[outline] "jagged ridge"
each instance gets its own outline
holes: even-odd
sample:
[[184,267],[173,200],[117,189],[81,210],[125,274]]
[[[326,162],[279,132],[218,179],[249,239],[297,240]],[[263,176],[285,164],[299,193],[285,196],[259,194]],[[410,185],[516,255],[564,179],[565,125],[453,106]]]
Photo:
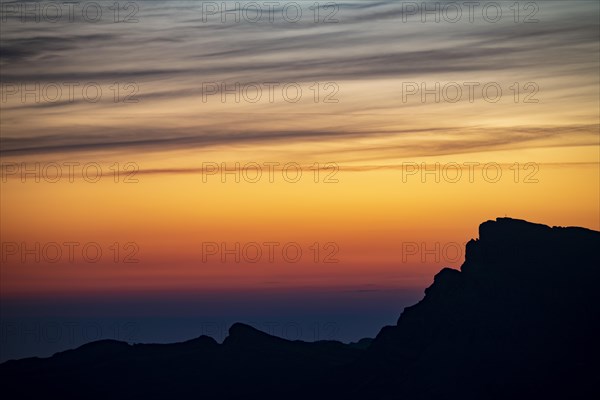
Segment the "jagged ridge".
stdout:
[[597,287],[600,261],[600,232],[574,227],[552,227],[506,218],[481,223],[478,239],[469,241],[466,248],[466,259],[460,270],[444,269],[435,276],[422,301],[404,310],[395,326],[384,327],[373,341],[366,340],[350,345],[327,341],[310,343],[280,339],[240,323],[232,325],[229,335],[221,345],[208,336],[170,345],[134,345],[113,341],[97,342],[44,359],[28,359],[3,363],[0,367],[4,392],[20,397],[47,396],[67,398],[176,398],[202,397],[230,399],[246,398],[289,399],[321,398],[368,399],[466,399],[595,398],[599,396],[596,380],[599,375],[600,291]]

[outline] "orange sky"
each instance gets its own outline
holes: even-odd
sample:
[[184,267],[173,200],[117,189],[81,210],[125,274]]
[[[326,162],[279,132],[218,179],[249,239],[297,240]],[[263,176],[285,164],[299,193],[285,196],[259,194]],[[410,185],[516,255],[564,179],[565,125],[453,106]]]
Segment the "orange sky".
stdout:
[[[575,225],[598,229],[598,188],[589,182],[598,182],[598,166],[588,148],[562,150],[589,156],[589,162],[565,163],[558,157],[552,162],[551,151],[539,151],[536,158],[510,153],[514,160],[520,160],[518,177],[514,164],[508,163],[509,152],[464,155],[449,162],[447,157],[405,160],[382,169],[342,165],[333,178],[338,182],[324,183],[323,178],[333,170],[323,170],[316,184],[314,170],[304,168],[299,182],[289,183],[280,169],[274,169],[271,183],[267,171],[256,184],[240,173],[240,183],[235,183],[235,175],[226,175],[224,184],[220,172],[203,177],[200,172],[143,173],[145,165],[154,165],[150,156],[133,177],[137,183],[116,182],[111,174],[92,184],[78,176],[72,184],[67,180],[35,183],[30,175],[23,184],[16,174],[2,183],[2,233],[3,243],[2,294],[15,297],[26,293],[79,293],[148,290],[201,290],[303,287],[359,287],[368,283],[384,287],[426,287],[434,273],[444,266],[460,267],[466,240],[476,237],[479,222],[505,215],[553,225]],[[484,165],[494,162],[494,169],[486,172],[481,168],[463,169],[458,182],[456,164],[480,162]],[[221,260],[223,242],[231,250],[239,243],[238,262],[234,251]],[[422,161],[433,171],[439,163],[439,184],[434,173],[421,174]],[[103,257],[91,263],[99,246]],[[88,242],[93,244],[87,256],[82,249]],[[65,242],[77,242],[71,254]],[[502,170],[502,177],[496,181],[496,168]],[[296,248],[302,249],[302,256],[296,261]],[[62,257],[52,243],[58,243]],[[35,249],[28,255],[24,249]]]
[[[137,24],[66,24],[3,22],[2,98],[1,145],[2,165],[0,229],[2,240],[1,296],[7,297],[151,291],[240,290],[335,287],[424,288],[442,266],[459,267],[465,254],[449,256],[476,235],[479,223],[504,215],[552,225],[576,225],[600,230],[598,3],[592,2],[543,2],[535,24],[516,23],[510,18],[492,24],[482,19],[448,24],[401,23],[394,3],[379,3],[363,8],[351,4],[340,7],[337,24],[320,24],[309,18],[296,24],[227,24],[199,21],[195,2],[142,3]],[[265,242],[293,243],[304,251],[298,262],[291,262],[279,253],[271,263],[265,254],[258,262],[220,262],[220,250],[203,263],[202,248],[208,242],[232,247],[257,242],[266,253]],[[104,96],[96,103],[80,96],[73,101],[36,102],[20,93],[24,87],[45,87],[72,81],[99,86]],[[281,90],[252,102],[260,85],[270,82],[302,88],[299,101],[290,101]],[[407,95],[406,88],[466,87],[476,81],[474,97],[445,93]],[[21,253],[37,245],[51,252],[51,243],[61,243],[62,256],[53,264]],[[244,91],[228,95],[203,91],[208,81],[244,86]],[[87,243],[97,243],[103,254],[96,264],[85,261],[79,251]],[[121,92],[134,85],[137,102],[114,100],[115,81]],[[210,168],[249,166],[236,181]],[[100,170],[103,178],[92,184],[81,175],[83,164]],[[502,97],[492,102],[480,88],[493,85],[502,89]],[[74,262],[68,259],[64,242],[78,242]],[[37,167],[41,182],[21,170]],[[270,181],[268,163],[279,163]],[[257,166],[263,166],[261,178],[253,184]],[[302,176],[295,181],[295,166],[302,166]],[[55,164],[61,165],[62,177],[56,178]],[[73,183],[66,162],[74,166]],[[140,262],[124,263],[127,256]]]

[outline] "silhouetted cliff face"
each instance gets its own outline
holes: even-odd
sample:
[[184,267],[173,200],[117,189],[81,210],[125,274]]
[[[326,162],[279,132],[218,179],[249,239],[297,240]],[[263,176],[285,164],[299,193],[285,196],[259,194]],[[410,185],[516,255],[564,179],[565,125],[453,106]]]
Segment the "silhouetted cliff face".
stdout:
[[600,375],[600,233],[580,228],[554,228],[507,218],[500,218],[480,225],[479,239],[467,243],[466,260],[460,271],[446,268],[437,274],[422,301],[404,310],[396,326],[385,327],[373,341],[366,340],[350,345],[327,341],[308,343],[277,338],[243,324],[234,324],[222,345],[205,336],[187,342],[167,345],[134,345],[113,341],[100,341],[44,359],[27,359],[1,364],[2,392],[19,398],[46,397],[119,399],[144,398],[294,399],[512,399],[583,399],[600,398],[597,382]]
[[381,397],[395,386],[395,393],[413,398],[433,398],[446,396],[477,399],[498,398],[551,398],[559,394],[569,398],[593,389],[598,371],[598,345],[600,313],[600,233],[586,229],[550,227],[507,218],[481,223],[478,240],[471,240],[466,246],[466,260],[459,271],[446,268],[435,276],[433,285],[427,289],[425,298],[416,305],[405,309],[396,326],[384,328],[373,342],[367,361],[381,367],[375,374]]
[[553,227],[507,218],[499,218],[495,221],[487,221],[479,226],[479,240],[472,240],[467,244],[465,261],[460,270],[466,274],[508,275],[516,280],[534,277],[552,280],[561,279],[578,279],[598,273],[597,266],[591,263],[599,259],[598,248],[599,233],[588,229],[572,227]]

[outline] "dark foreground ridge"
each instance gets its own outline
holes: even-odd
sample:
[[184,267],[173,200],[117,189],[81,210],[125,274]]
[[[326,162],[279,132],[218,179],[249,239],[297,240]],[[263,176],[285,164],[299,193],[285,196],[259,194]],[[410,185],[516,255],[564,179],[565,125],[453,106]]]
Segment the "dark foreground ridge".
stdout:
[[158,399],[198,398],[207,399],[347,399],[587,399],[600,398],[600,232],[574,227],[551,227],[508,218],[481,223],[478,238],[467,243],[466,259],[460,271],[446,268],[436,275],[423,300],[405,309],[395,326],[384,327],[370,345],[368,340],[349,345],[334,341],[305,342],[287,340],[269,335],[244,324],[234,324],[222,344],[207,336],[176,344],[130,344],[111,340],[98,341],[44,359],[32,358],[6,362],[0,366],[2,393],[12,398],[123,399],[147,398]]

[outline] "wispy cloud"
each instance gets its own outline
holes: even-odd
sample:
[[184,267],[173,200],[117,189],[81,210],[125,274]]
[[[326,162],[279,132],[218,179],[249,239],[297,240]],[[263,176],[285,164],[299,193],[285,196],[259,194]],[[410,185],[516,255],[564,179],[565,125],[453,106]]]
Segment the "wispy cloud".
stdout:
[[[589,141],[597,131],[592,113],[598,97],[598,4],[593,2],[539,2],[538,23],[514,23],[512,16],[492,24],[477,16],[473,23],[463,20],[456,23],[420,23],[420,17],[402,7],[402,2],[341,2],[335,16],[339,23],[315,23],[310,15],[295,24],[278,19],[271,23],[221,22],[219,15],[204,20],[200,4],[192,2],[139,2],[138,23],[53,23],[26,24],[11,16],[1,27],[2,84],[21,89],[27,85],[69,82],[94,83],[107,87],[115,82],[134,82],[140,89],[135,107],[114,102],[109,95],[94,103],[77,98],[70,101],[40,102],[22,101],[14,94],[2,103],[2,155],[18,155],[116,149],[135,151],[263,143],[297,142],[318,140],[355,140],[385,137],[395,138],[421,129],[433,135],[392,147],[358,144],[351,151],[363,148],[368,152],[397,150],[430,153],[467,150],[484,146],[510,145],[551,136],[561,137],[566,145],[586,134]],[[399,90],[390,90],[401,81],[460,81],[501,80],[509,85],[516,80],[543,82],[544,102],[536,108],[501,111],[517,121],[505,123],[507,129],[494,128],[502,106],[472,109],[477,114],[478,134],[464,134],[460,140],[447,140],[444,133],[473,129],[456,121],[457,115],[470,112],[468,101],[461,99],[455,110],[436,104],[401,105]],[[252,83],[261,82],[297,83],[308,86],[315,82],[335,82],[340,88],[338,105],[277,102],[258,106],[223,104],[209,107],[199,102],[206,82]],[[525,134],[516,129],[527,112],[533,115]],[[436,124],[420,122],[425,114],[437,116]],[[568,135],[584,126],[574,137]]]

